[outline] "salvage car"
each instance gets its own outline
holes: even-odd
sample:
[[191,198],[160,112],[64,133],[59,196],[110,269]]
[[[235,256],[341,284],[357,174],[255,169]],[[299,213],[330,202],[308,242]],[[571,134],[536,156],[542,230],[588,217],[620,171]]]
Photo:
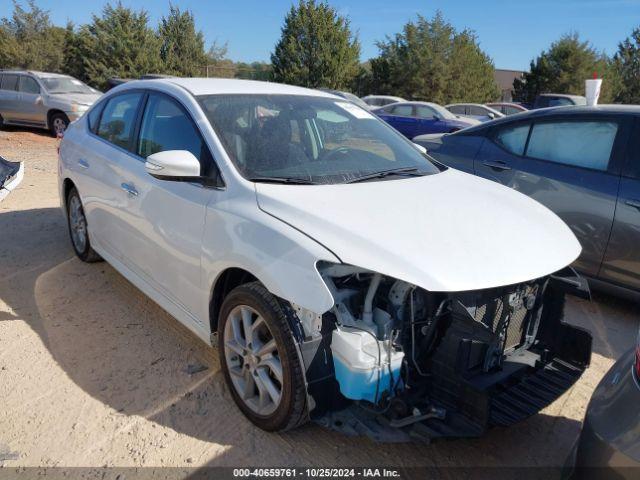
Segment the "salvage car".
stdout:
[[491,425],[509,425],[535,413],[568,389],[590,363],[591,334],[562,322],[565,294],[587,295],[583,281],[567,266],[580,254],[580,245],[566,225],[552,212],[518,192],[449,168],[437,162],[368,111],[329,93],[273,83],[237,80],[179,78],[132,82],[116,87],[67,130],[59,150],[59,190],[74,251],[85,262],[103,259],[206,342],[217,346],[223,373],[234,401],[249,420],[267,431],[287,430],[310,420],[347,433],[392,441],[481,435]]
[[640,298],[640,250],[636,247],[640,242],[640,160],[637,153],[640,149],[640,107],[629,105],[602,105],[593,107],[579,106],[534,110],[501,119],[451,135],[419,136],[413,140],[422,145],[439,161],[451,167],[495,181],[528,195],[554,211],[569,225],[583,246],[583,251],[574,266],[580,273],[589,277],[593,285],[614,294],[634,299]]

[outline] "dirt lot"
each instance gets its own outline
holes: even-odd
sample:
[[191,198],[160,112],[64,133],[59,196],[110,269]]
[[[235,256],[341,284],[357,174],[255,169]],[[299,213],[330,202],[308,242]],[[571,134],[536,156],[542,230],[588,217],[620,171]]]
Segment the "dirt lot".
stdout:
[[[595,302],[570,301],[567,316],[570,322],[590,328],[594,335],[593,363],[578,384],[540,414],[512,428],[493,430],[482,439],[449,441],[432,444],[379,445],[362,438],[349,438],[311,424],[287,434],[267,434],[253,427],[237,410],[224,384],[215,352],[198,340],[105,263],[85,265],[73,256],[58,198],[56,178],[56,142],[44,132],[16,130],[0,131],[0,155],[10,160],[26,161],[25,181],[0,206],[0,466],[169,466],[234,465],[283,466],[287,465],[502,466],[561,466],[578,434],[587,402],[596,384],[618,356],[633,345],[638,327],[637,305],[598,295]],[[205,365],[206,370],[190,375],[189,366]]]

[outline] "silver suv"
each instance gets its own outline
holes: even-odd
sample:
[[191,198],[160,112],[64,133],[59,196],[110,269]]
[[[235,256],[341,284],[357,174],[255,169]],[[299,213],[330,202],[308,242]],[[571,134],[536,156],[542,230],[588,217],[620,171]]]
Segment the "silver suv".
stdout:
[[62,134],[70,122],[80,117],[100,96],[101,92],[90,87],[79,80],[67,75],[29,71],[16,71],[0,70],[0,129],[4,124],[37,127],[49,129],[54,136]]

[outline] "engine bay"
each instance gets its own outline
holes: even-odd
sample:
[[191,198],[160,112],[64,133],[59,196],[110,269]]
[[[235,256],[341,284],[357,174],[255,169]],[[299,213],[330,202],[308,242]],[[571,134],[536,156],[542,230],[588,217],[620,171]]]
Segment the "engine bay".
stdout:
[[494,425],[510,425],[536,413],[554,400],[575,383],[590,362],[591,338],[589,332],[562,322],[565,293],[585,295],[582,280],[570,269],[546,277],[515,285],[468,292],[428,292],[411,284],[349,265],[326,264],[319,269],[335,301],[334,307],[320,317],[293,305],[299,322],[300,347],[306,370],[311,418],[326,426],[350,434],[364,434],[381,441],[431,440],[442,437],[478,436]]

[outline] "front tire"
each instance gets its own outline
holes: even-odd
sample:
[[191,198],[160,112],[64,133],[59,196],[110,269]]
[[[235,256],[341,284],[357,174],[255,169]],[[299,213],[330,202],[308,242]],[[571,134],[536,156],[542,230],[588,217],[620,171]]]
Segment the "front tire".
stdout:
[[84,262],[91,263],[102,260],[99,254],[92,249],[88,233],[87,223],[80,197],[76,188],[74,187],[70,189],[67,198],[67,217],[70,236],[72,245],[77,256]]
[[66,130],[70,122],[67,116],[63,113],[56,113],[51,116],[50,121],[50,131],[53,137],[57,137],[62,136]]
[[277,299],[258,282],[238,286],[228,294],[221,307],[218,329],[218,346],[221,365],[226,382],[237,406],[252,423],[266,431],[282,431],[296,427],[307,421],[306,398],[306,387],[301,364],[287,317]]

